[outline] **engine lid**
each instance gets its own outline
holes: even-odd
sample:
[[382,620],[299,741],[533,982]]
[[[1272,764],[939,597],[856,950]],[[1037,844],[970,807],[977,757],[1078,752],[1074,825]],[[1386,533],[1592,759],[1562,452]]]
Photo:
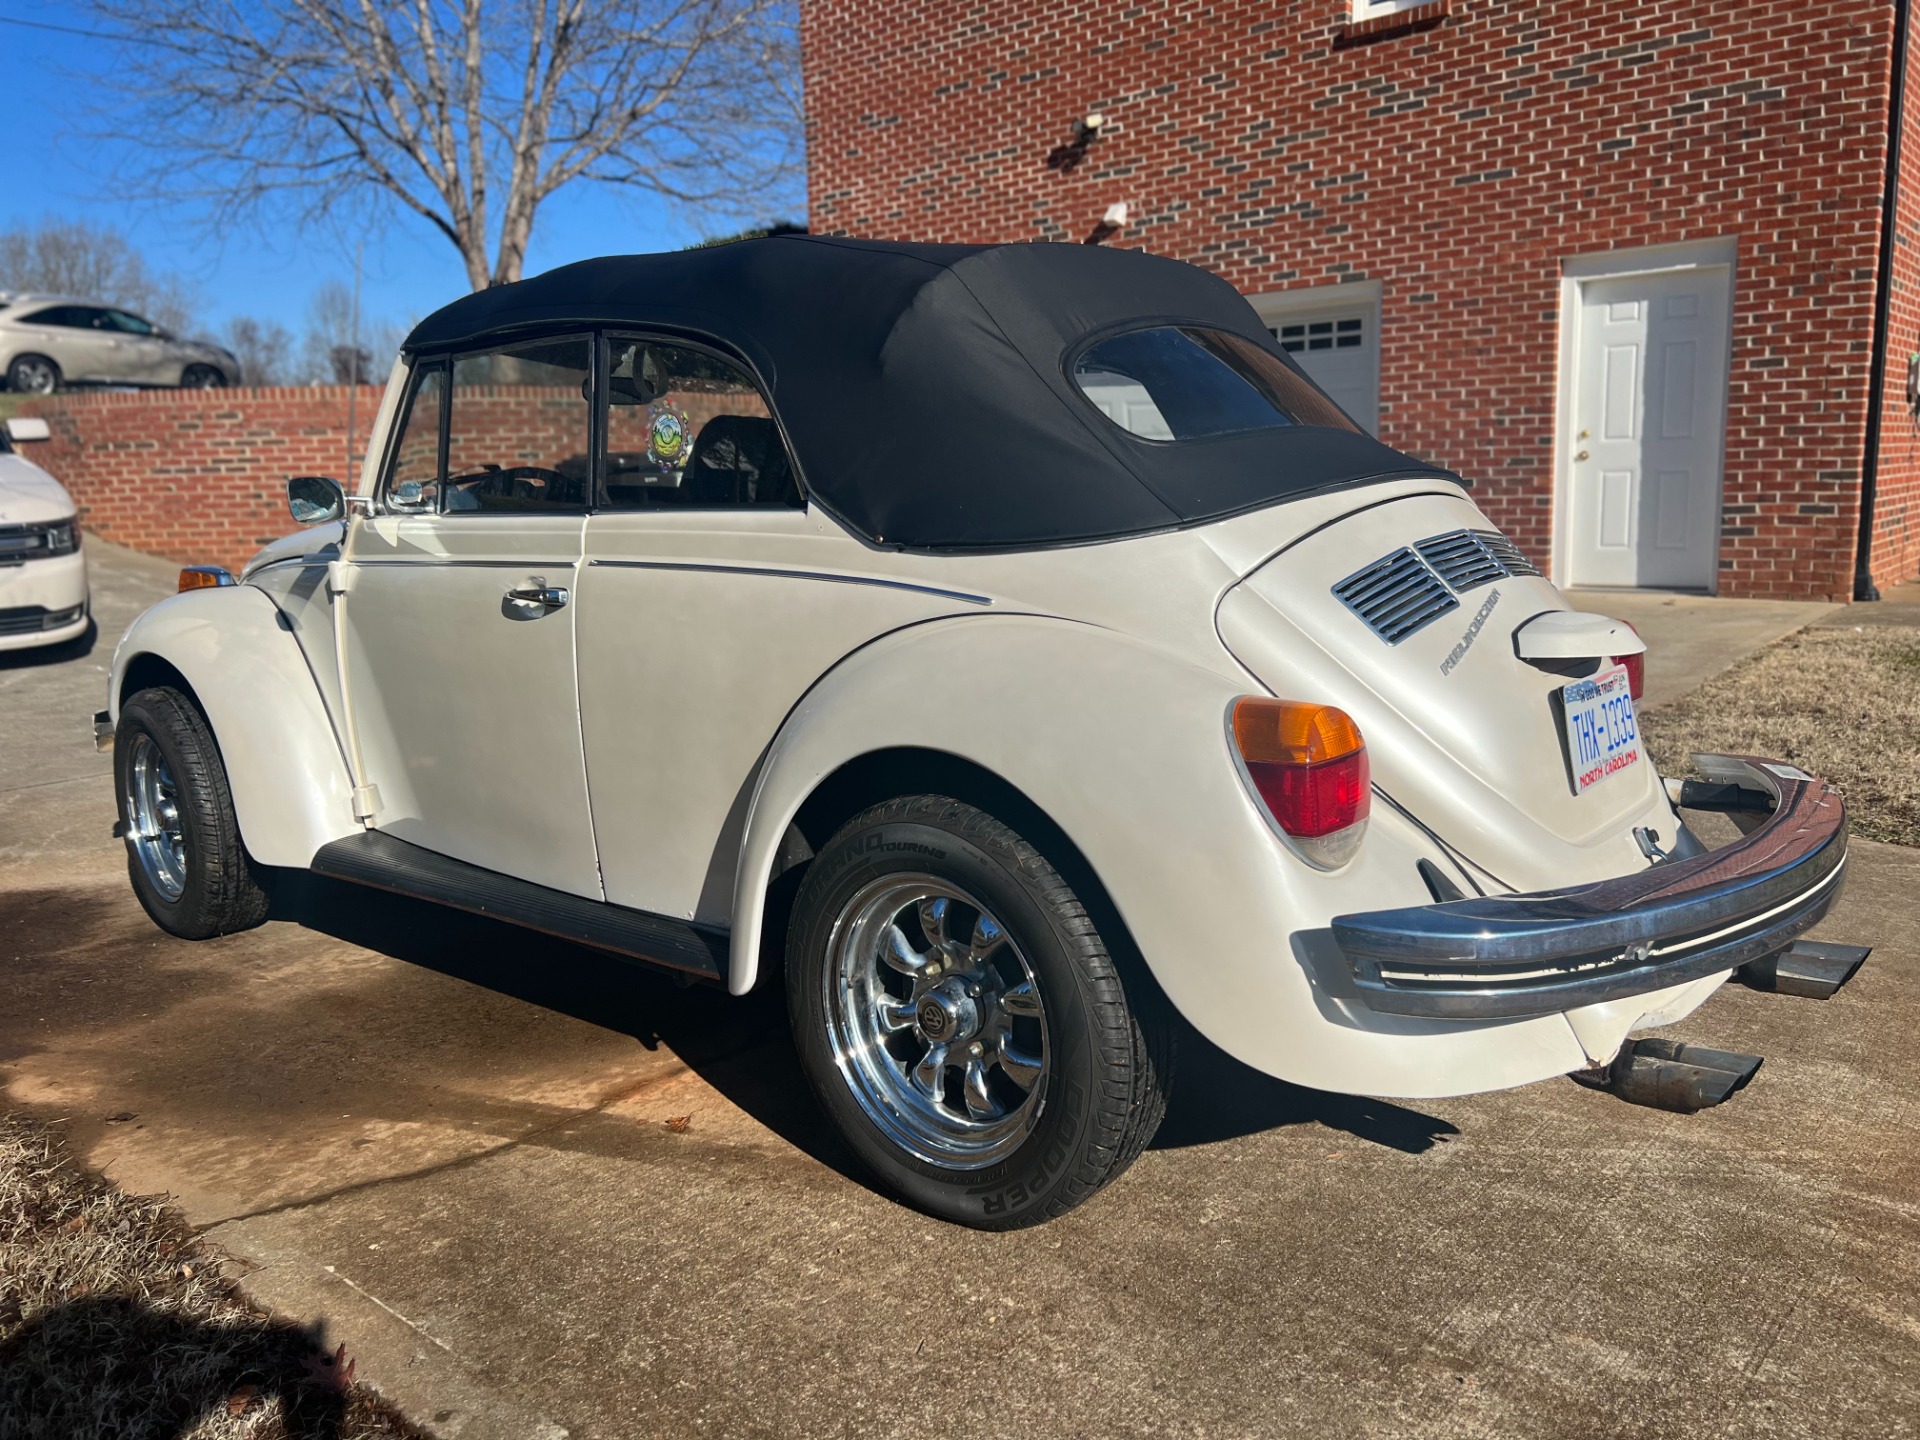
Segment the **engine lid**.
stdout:
[[[1621,873],[1644,864],[1630,832],[1654,813],[1669,815],[1653,764],[1644,758],[1578,794],[1564,739],[1563,689],[1595,666],[1577,659],[1531,664],[1520,655],[1515,636],[1542,617],[1571,611],[1567,601],[1465,497],[1424,493],[1368,508],[1305,536],[1255,570],[1226,594],[1215,616],[1222,640],[1234,656],[1280,697],[1336,703],[1353,715],[1366,739],[1376,787],[1474,862],[1518,889],[1563,882],[1576,854],[1581,872],[1596,876]],[[1586,624],[1575,647],[1594,655]]]

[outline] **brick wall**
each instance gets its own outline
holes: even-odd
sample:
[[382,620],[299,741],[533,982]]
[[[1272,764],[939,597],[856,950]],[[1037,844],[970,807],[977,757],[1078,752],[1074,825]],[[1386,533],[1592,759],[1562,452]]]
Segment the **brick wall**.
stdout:
[[[21,402],[18,413],[45,417],[53,433],[51,441],[31,446],[28,457],[58,478],[75,498],[84,528],[121,544],[185,563],[242,564],[265,543],[295,528],[286,509],[285,480],[296,474],[330,474],[353,486],[347,460],[349,388],[319,387],[123,393],[72,393]],[[353,398],[360,449],[380,403],[381,389],[362,386]]]
[[[285,480],[299,474],[331,474],[353,490],[360,472],[347,461],[349,391],[344,386],[245,390],[160,390],[136,393],[78,392],[22,401],[17,413],[47,418],[52,440],[32,446],[27,456],[59,479],[75,498],[84,528],[123,545],[184,563],[215,563],[237,569],[263,545],[295,528],[286,508]],[[455,474],[496,463],[576,470],[588,448],[587,408],[576,386],[487,385],[456,388],[455,439],[450,457]],[[758,394],[689,386],[667,397],[686,413],[694,437],[715,414],[766,414]],[[651,411],[646,407],[618,407],[612,413],[612,448],[645,451]],[[366,386],[357,393],[355,454],[363,450],[383,392]],[[415,478],[431,476],[438,435],[430,426],[426,466]]]
[[1871,571],[1881,587],[1920,574],[1920,416],[1906,403],[1908,360],[1920,350],[1920,48],[1910,36],[1904,104],[1899,201],[1897,205],[1893,285],[1890,295],[1889,332]]
[[[1550,555],[1561,260],[1613,248],[1734,236],[1737,241],[1720,590],[1730,595],[1848,597],[1853,569],[1885,148],[1893,5],[1809,1],[1459,0],[1422,7],[1423,25],[1346,43],[1347,0],[1141,0],[1122,6],[1087,0],[809,0],[803,8],[812,227],[861,235],[947,241],[1084,240],[1114,200],[1130,203],[1130,226],[1114,239],[1208,266],[1249,294],[1367,277],[1382,281],[1381,434],[1388,442],[1468,474],[1488,512],[1537,558]],[[1108,118],[1098,141],[1076,148],[1074,122],[1094,110]],[[1908,542],[1889,564],[1910,574],[1920,561]]]

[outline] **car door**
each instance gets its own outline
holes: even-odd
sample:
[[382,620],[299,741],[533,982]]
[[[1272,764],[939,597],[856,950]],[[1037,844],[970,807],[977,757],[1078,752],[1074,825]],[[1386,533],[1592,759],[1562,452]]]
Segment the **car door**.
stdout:
[[389,451],[376,513],[350,529],[346,605],[348,704],[365,777],[379,792],[375,826],[395,837],[477,866],[585,897],[602,898],[588,802],[576,687],[574,602],[587,497],[583,488],[590,427],[591,339],[575,334],[417,365]]
[[178,384],[184,369],[168,342],[161,338],[151,323],[128,312],[110,309],[104,312],[120,346],[123,378],[150,384]]
[[759,763],[789,712],[815,681],[848,654],[882,633],[938,615],[977,611],[979,601],[893,580],[865,568],[866,551],[827,517],[807,508],[778,427],[754,380],[733,361],[685,344],[616,337],[609,341],[605,458],[598,506],[588,524],[578,620],[582,721],[597,840],[607,897],[624,906],[709,924],[728,924],[741,829]]

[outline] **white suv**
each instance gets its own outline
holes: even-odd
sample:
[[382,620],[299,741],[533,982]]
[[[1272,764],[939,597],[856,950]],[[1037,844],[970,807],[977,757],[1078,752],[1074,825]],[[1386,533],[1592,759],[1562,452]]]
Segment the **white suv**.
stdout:
[[75,503],[54,477],[13,451],[16,443],[48,439],[50,429],[44,419],[15,418],[0,426],[0,652],[78,640],[89,625],[89,585]]
[[47,394],[74,382],[198,388],[216,388],[241,384],[241,369],[233,353],[205,341],[181,340],[148,320],[121,309],[73,297],[0,293],[0,372],[15,393]]

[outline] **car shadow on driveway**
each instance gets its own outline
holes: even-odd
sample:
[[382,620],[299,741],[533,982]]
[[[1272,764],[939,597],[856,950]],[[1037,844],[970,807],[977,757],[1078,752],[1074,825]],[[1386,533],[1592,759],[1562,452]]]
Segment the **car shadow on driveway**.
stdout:
[[[725,1098],[783,1140],[847,1178],[868,1186],[871,1180],[819,1112],[792,1046],[782,998],[777,988],[737,999],[710,985],[682,985],[666,975],[616,956],[471,914],[303,873],[288,872],[277,879],[274,915],[350,943],[633,1037],[649,1050],[663,1045]],[[1421,1154],[1458,1132],[1450,1123],[1389,1102],[1315,1091],[1266,1076],[1234,1060],[1182,1024],[1173,1097],[1153,1149],[1175,1149],[1214,1143],[1286,1126],[1315,1123],[1403,1153]]]
[[791,1043],[782,996],[777,988],[738,999],[711,984],[681,984],[668,973],[601,951],[476,915],[299,871],[276,875],[272,917],[633,1038],[650,1051],[664,1046],[723,1097],[786,1142],[848,1179],[870,1187],[870,1179],[818,1110]]
[[1383,1100],[1319,1091],[1282,1081],[1242,1064],[1182,1024],[1174,1086],[1166,1118],[1150,1148],[1160,1150],[1205,1145],[1283,1127],[1311,1123],[1408,1154],[1422,1154],[1460,1132],[1450,1122]]

